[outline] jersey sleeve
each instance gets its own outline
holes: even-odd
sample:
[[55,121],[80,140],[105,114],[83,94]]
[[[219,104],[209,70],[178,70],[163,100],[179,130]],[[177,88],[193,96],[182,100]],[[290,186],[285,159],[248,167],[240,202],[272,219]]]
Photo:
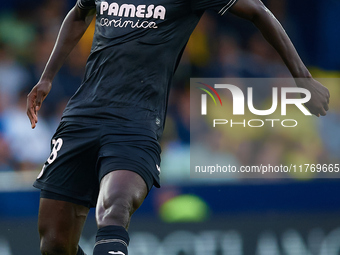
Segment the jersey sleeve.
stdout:
[[77,0],[77,6],[82,9],[92,9],[96,7],[95,2],[95,0]]
[[194,12],[198,11],[213,10],[217,12],[218,14],[223,15],[225,14],[227,10],[235,4],[237,0],[192,0],[191,3],[192,8]]

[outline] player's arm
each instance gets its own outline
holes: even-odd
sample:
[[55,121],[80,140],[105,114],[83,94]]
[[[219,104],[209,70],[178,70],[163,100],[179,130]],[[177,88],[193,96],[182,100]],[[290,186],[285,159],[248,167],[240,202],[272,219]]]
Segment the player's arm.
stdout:
[[52,86],[52,81],[70,53],[79,41],[85,32],[92,20],[95,14],[95,9],[81,9],[77,5],[71,9],[65,18],[60,29],[55,45],[43,72],[40,79],[28,95],[27,102],[27,114],[30,120],[32,128],[34,129],[38,120],[37,113],[39,110],[43,101],[48,94]]
[[305,105],[311,113],[317,116],[326,115],[326,111],[328,110],[329,97],[330,97],[328,89],[312,78],[310,73],[300,58],[294,46],[283,28],[279,22],[260,0],[239,0],[231,7],[230,12],[242,18],[252,21],[254,25],[258,28],[264,37],[275,49],[281,57],[294,78],[306,78],[304,79],[296,79],[297,85],[307,89],[311,92],[312,96],[311,100]]

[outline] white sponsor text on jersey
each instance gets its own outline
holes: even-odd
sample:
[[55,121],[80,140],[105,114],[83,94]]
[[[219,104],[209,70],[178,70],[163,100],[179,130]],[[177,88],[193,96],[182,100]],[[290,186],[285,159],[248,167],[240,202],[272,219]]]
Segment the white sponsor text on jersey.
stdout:
[[147,6],[148,5],[143,5],[125,4],[119,5],[119,4],[115,2],[111,3],[105,2],[107,1],[102,1],[100,5],[100,15],[104,15],[105,14],[110,16],[125,17],[149,18],[151,18],[165,20],[166,11],[165,7],[161,5],[156,6],[152,4]]

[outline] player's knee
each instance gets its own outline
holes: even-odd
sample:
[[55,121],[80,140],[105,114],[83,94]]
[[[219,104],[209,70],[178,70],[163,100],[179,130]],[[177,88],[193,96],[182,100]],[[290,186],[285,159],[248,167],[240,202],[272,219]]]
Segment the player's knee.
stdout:
[[127,228],[132,211],[132,205],[130,201],[126,198],[118,195],[110,195],[112,196],[107,196],[100,201],[97,205],[96,213],[96,217],[98,228],[99,228],[111,225],[120,225]]
[[49,235],[41,237],[41,241],[40,246],[41,254],[46,255],[75,255],[77,250],[77,246],[73,247],[70,246],[66,238],[61,236],[62,235]]
[[111,225],[119,225],[127,228],[130,220],[131,216],[140,205],[144,199],[143,194],[136,193],[132,195],[121,192],[116,193],[105,196],[99,201],[97,205],[96,214],[97,224],[99,228]]

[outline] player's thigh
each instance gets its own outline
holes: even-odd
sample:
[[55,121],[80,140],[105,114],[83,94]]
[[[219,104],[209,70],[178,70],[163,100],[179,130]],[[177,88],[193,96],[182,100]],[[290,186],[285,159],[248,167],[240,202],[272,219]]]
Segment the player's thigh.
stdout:
[[45,198],[41,198],[40,200],[38,224],[39,232],[41,240],[41,249],[47,251],[61,248],[67,250],[72,254],[74,249],[77,249],[80,237],[89,209],[87,207],[69,202]]
[[116,170],[107,174],[101,179],[100,188],[96,209],[96,216],[97,224],[99,228],[111,225],[120,225],[126,228],[128,227],[131,215],[136,211],[143,202],[148,192],[147,185],[141,176],[135,172],[126,170]]

